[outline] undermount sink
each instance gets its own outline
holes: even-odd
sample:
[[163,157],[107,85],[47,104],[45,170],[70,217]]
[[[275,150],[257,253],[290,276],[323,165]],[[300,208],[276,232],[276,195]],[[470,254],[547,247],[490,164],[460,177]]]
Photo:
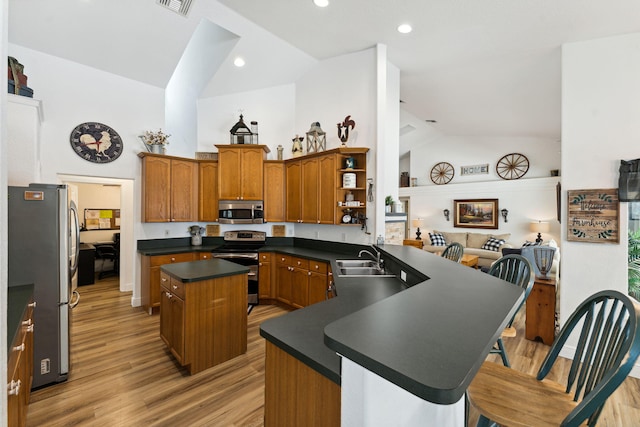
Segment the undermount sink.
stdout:
[[336,260],[336,263],[339,268],[348,267],[348,268],[355,267],[377,267],[377,262],[370,260],[355,259],[351,260]]
[[367,260],[337,260],[336,263],[338,267],[338,276],[345,277],[368,277],[372,276],[381,277],[394,277],[396,275],[390,274],[383,269],[379,268],[375,261]]

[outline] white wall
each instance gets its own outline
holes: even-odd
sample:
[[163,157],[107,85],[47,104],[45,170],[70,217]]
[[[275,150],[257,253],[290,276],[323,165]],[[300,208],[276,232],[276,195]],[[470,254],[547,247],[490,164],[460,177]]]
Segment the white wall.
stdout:
[[[563,201],[566,201],[566,190],[612,188],[618,188],[618,169],[621,159],[629,160],[640,157],[639,139],[640,123],[637,116],[640,109],[640,33],[567,44],[563,46],[562,88],[562,150],[564,154],[562,161],[563,174],[562,179]],[[627,234],[628,230],[627,203],[620,203],[620,244],[601,244],[564,241],[562,264],[563,278],[560,293],[561,320],[564,321],[577,305],[590,295],[600,290],[612,288],[627,293]],[[562,240],[566,239],[566,223],[562,223]],[[566,218],[566,202],[563,206],[563,218]]]
[[[560,240],[560,225],[557,220],[556,201],[556,185],[559,179],[548,177],[505,181],[483,182],[400,188],[400,197],[410,197],[409,222],[418,217],[423,218],[424,222],[422,239],[429,240],[428,232],[434,230],[449,232],[462,231],[494,233],[498,234],[511,233],[509,241],[514,247],[520,247],[526,240],[533,241],[537,235],[529,230],[530,222],[540,220],[549,222],[550,231],[541,237],[546,241],[553,238],[558,244]],[[498,198],[499,209],[507,208],[509,212],[507,223],[500,215],[498,222],[499,230],[460,228],[453,228],[453,199],[473,199],[475,198]],[[446,221],[442,211],[447,208],[451,211],[450,221]],[[413,226],[410,233],[415,233]]]

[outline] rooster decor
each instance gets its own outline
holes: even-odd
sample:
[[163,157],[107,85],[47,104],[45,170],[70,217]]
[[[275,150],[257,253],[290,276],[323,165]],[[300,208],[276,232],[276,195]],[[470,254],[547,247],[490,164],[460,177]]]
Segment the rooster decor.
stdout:
[[342,143],[342,147],[346,146],[346,142],[348,141],[349,135],[349,128],[355,128],[355,121],[351,119],[351,115],[345,117],[343,123],[337,123],[338,131],[338,135]]

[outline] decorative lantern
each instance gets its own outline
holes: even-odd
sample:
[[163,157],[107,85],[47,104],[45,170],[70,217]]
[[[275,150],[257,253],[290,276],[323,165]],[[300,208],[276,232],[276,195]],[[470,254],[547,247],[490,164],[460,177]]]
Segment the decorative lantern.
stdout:
[[319,122],[312,122],[310,130],[306,133],[307,139],[307,153],[323,151],[326,150],[326,133],[322,130]]
[[246,125],[243,120],[243,115],[241,114],[238,122],[231,128],[230,133],[230,144],[252,144],[252,137],[253,133],[251,131]]

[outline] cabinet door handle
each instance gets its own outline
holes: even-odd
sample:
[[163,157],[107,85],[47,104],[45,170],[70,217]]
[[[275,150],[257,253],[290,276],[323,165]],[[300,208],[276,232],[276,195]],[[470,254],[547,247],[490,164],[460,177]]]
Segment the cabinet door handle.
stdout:
[[10,395],[18,395],[21,385],[21,380],[18,379],[17,381],[11,380],[11,381],[8,387],[8,391],[7,394]]
[[206,260],[207,258],[208,260],[208,256],[207,255],[203,255],[202,258]]
[[179,289],[178,288],[178,286],[174,285],[172,285],[172,288],[175,290]]
[[311,276],[311,272],[309,270],[308,275],[309,276]]
[[259,265],[260,267],[263,266],[262,262],[259,262]]
[[35,308],[37,304],[36,303],[35,301],[26,305],[28,305],[28,307],[33,308]]
[[171,262],[175,262],[176,261],[175,257],[172,257],[171,260]]
[[167,282],[167,278],[163,277],[161,279],[162,282]]
[[301,265],[301,261],[297,261],[297,264],[300,265]]
[[13,350],[14,351],[18,351],[20,352],[25,350],[25,344],[23,343],[19,345],[14,347]]
[[166,291],[166,295],[168,299],[171,299],[173,296],[171,293],[167,292]]
[[34,325],[32,324],[27,327],[27,332],[31,333],[32,332],[34,331]]
[[32,321],[32,320],[30,317],[29,319],[22,321],[22,325],[24,326],[28,326],[31,325]]

